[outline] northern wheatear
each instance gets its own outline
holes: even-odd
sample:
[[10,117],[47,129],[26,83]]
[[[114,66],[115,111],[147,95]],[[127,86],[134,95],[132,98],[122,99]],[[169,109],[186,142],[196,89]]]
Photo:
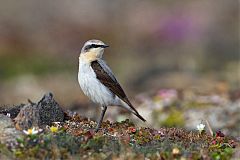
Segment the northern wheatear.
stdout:
[[85,95],[87,95],[92,101],[101,105],[102,109],[101,115],[99,120],[97,124],[96,130],[97,132],[101,124],[104,116],[108,106],[119,106],[123,107],[135,115],[143,121],[146,121],[137,111],[130,102],[127,97],[111,70],[102,58],[103,53],[105,48],[110,47],[99,40],[88,40],[84,45],[81,51],[79,58],[79,65],[78,80],[81,88]]

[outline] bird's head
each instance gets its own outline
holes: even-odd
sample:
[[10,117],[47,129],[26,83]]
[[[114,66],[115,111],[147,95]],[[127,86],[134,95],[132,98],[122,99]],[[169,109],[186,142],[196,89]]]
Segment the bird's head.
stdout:
[[86,42],[85,43],[81,51],[81,55],[88,56],[95,56],[97,58],[102,58],[103,53],[105,48],[110,47],[102,42],[103,41],[97,40],[89,40]]

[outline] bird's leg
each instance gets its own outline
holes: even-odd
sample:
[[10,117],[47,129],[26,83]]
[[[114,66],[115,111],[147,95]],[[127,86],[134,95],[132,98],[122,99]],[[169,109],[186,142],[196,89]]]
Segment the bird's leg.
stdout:
[[105,113],[107,109],[107,106],[102,106],[102,108],[101,106],[102,110],[100,118],[97,124],[97,126],[95,130],[97,133],[99,129],[103,120]]

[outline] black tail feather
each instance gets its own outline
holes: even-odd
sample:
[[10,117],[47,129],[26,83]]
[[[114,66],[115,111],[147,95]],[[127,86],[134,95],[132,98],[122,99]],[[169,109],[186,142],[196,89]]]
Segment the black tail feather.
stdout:
[[144,122],[146,122],[146,121],[139,113],[135,113],[136,116]]

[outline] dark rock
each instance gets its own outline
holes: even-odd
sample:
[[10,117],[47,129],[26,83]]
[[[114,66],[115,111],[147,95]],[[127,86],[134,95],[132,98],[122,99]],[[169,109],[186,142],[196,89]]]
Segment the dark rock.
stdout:
[[65,115],[63,110],[59,105],[54,99],[52,93],[47,93],[49,94],[45,94],[43,98],[36,104],[32,102],[24,106],[20,111],[17,117],[14,119],[16,123],[16,128],[20,129],[20,130],[24,129],[28,129],[34,127],[42,127],[45,125],[50,125],[54,122],[63,122],[64,120]]
[[1,107],[0,110],[0,114],[4,114],[5,115],[10,114],[10,118],[12,118],[12,119],[16,117],[19,113],[21,109],[22,107],[23,109],[24,104],[21,104],[16,106],[10,107]]
[[39,111],[40,120],[40,124],[43,125],[43,124],[50,125],[53,123],[51,122],[63,122],[64,120],[64,114],[63,110],[59,105],[53,98],[53,97],[52,93],[47,93],[49,94],[45,94],[43,98],[38,102],[37,107]]

